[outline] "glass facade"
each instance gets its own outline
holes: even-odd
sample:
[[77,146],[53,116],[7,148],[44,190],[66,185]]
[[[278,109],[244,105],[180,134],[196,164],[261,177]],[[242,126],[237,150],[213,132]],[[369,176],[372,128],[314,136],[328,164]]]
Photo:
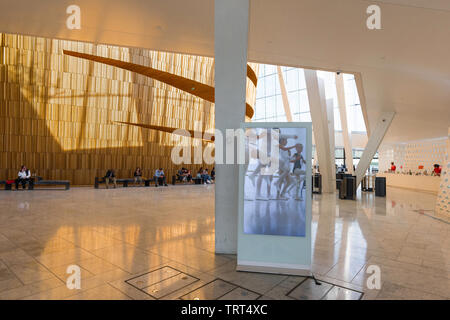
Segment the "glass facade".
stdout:
[[[255,115],[252,121],[259,122],[282,122],[286,121],[277,71],[277,67],[273,65],[267,65],[261,64],[260,66],[256,96]],[[289,103],[294,121],[307,122],[311,121],[308,98],[304,74],[304,70],[300,68],[286,67],[281,67],[282,72],[286,87]],[[365,126],[358,95],[354,76],[349,74],[344,74],[344,84],[345,88],[349,127],[352,132],[366,132]],[[318,71],[318,77],[324,80],[326,99],[332,99],[334,106],[334,122],[336,131],[341,131],[340,115],[338,106],[334,72]]]
[[[268,65],[260,64],[256,96],[255,115],[252,121],[259,122],[283,122],[287,121],[283,104],[277,69],[276,65]],[[293,120],[300,122],[311,122],[310,110],[305,80],[304,71],[302,68],[287,67],[281,67]],[[357,89],[354,76],[350,74],[343,74],[345,91],[348,122],[349,127],[352,133],[366,133],[365,123],[362,113]],[[336,88],[335,72],[317,71],[318,77],[324,80],[324,86],[326,99],[332,99],[334,108],[334,125],[336,133],[342,131]],[[335,161],[338,166],[342,165],[344,161],[344,152],[343,148],[336,148]],[[354,165],[357,166],[362,152],[359,148],[353,150]],[[376,156],[373,161],[372,166],[378,166],[378,157]],[[313,158],[314,154],[315,146],[313,146]]]

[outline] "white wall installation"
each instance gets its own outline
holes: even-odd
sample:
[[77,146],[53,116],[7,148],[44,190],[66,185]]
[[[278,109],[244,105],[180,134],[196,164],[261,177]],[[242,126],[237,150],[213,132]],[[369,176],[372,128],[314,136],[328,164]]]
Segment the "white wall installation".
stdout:
[[[408,172],[410,169],[413,173],[425,170],[430,174],[433,169],[433,164],[437,164],[444,165],[447,152],[447,137],[437,138],[437,139],[417,141],[404,143],[384,144],[379,148],[379,169],[381,173],[389,170],[391,161],[395,163],[398,172]],[[424,166],[424,170],[419,170],[420,165]]]
[[450,218],[450,199],[449,201],[450,193],[450,155],[449,157],[450,149],[450,126],[448,130],[447,145],[447,151],[445,157],[445,162],[443,162],[441,176],[441,181],[438,195],[436,203],[435,212],[440,215],[443,215]]

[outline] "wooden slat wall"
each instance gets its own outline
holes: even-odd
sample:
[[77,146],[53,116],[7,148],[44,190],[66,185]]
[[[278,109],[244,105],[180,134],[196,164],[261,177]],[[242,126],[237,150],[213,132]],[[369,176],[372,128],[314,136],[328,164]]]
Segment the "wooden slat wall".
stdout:
[[[169,176],[180,166],[173,165],[170,159],[173,135],[136,127],[116,124],[111,121],[128,121],[180,128],[205,130],[214,127],[214,105],[162,83],[128,71],[63,55],[63,49],[94,54],[144,65],[176,74],[214,86],[213,58],[209,58],[131,48],[127,48],[9,34],[0,34],[0,179],[15,178],[20,164],[25,164],[39,175],[47,179],[66,179],[77,185],[92,184],[95,176],[102,176],[109,167],[115,168],[119,177],[130,177],[136,166],[143,168],[145,175],[150,176],[157,167],[163,166]],[[194,128],[194,121],[201,121],[201,128]],[[201,165],[187,165],[193,170]]]

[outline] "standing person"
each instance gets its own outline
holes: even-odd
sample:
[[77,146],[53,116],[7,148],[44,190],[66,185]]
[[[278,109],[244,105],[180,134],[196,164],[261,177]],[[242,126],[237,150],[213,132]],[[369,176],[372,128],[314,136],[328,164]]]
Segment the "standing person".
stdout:
[[395,173],[396,169],[396,167],[394,163],[395,162],[391,162],[391,166],[390,171],[394,173]]
[[160,168],[155,171],[155,186],[157,187],[159,182],[160,185],[164,184],[164,186],[168,186],[166,182],[166,178],[164,172],[162,168]]
[[302,182],[304,182],[305,176],[305,170],[302,170],[302,166],[307,163],[305,159],[304,159],[302,154],[303,150],[303,145],[301,144],[296,144],[295,147],[297,152],[293,155],[293,159],[290,161],[294,163],[293,169],[293,173],[297,180],[295,195],[295,200],[303,200],[302,197],[302,191],[303,187]]
[[114,188],[118,187],[117,186],[115,173],[114,169],[110,169],[106,172],[105,179],[106,188],[109,189],[109,183],[112,182],[113,182]]
[[[255,200],[268,200],[271,196],[271,187],[273,178],[273,174],[267,174],[267,172],[272,166],[272,152],[272,146],[279,146],[279,128],[275,128],[273,129],[268,129],[264,131],[258,136],[260,139],[258,145],[258,153],[257,166],[254,171],[252,175],[248,176],[254,185],[254,178],[257,174],[256,184]],[[266,181],[267,193],[266,197],[261,196],[261,188],[263,181]]]
[[286,200],[288,199],[285,195],[287,188],[292,184],[292,180],[290,176],[290,149],[295,148],[295,145],[286,148],[288,142],[288,138],[292,138],[296,139],[297,137],[293,137],[285,135],[281,135],[279,139],[279,150],[280,148],[279,161],[278,180],[274,184],[277,190],[277,195],[275,199],[282,200]]
[[137,182],[139,182],[139,186],[142,186],[142,172],[140,168],[141,167],[137,167],[134,173],[134,184],[136,185]]
[[26,187],[26,185],[28,182],[30,186],[32,183],[30,169],[29,171],[25,165],[22,165],[20,170],[18,173],[18,177],[15,181],[15,184],[16,190],[19,190],[19,183],[22,184],[23,189],[27,188]]

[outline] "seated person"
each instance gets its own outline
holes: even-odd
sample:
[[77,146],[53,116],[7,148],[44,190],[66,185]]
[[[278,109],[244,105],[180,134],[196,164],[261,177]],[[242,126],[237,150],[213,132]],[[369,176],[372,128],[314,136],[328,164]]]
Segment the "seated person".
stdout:
[[211,179],[214,180],[215,180],[215,167],[213,167],[211,173]]
[[160,168],[155,171],[155,186],[157,187],[159,182],[159,185],[163,185],[164,183],[164,186],[168,186],[166,182],[166,178],[164,172],[162,168]]
[[140,168],[141,167],[137,167],[134,173],[134,185],[135,183],[135,186],[138,181],[140,186],[141,186],[143,181],[142,176],[142,172]]
[[203,167],[202,167],[197,171],[196,178],[197,179],[201,179],[201,180],[202,185],[205,181],[203,179]]
[[212,182],[211,178],[209,174],[208,169],[205,168],[202,173],[201,176],[201,177],[203,181],[203,183],[207,184],[211,184]]
[[178,171],[176,175],[177,175],[177,180],[181,182],[185,182],[186,180],[185,172],[185,168],[183,167],[179,170]]
[[434,168],[432,172],[432,175],[438,176],[442,175],[441,174],[442,169],[439,164],[434,164]]
[[183,174],[186,179],[187,182],[191,182],[192,180],[192,178],[191,171],[187,169],[185,169]]
[[109,183],[112,182],[113,182],[114,188],[118,187],[117,186],[115,173],[114,169],[110,169],[108,170],[107,171],[105,177],[104,176],[105,180],[106,188],[109,189]]
[[18,177],[15,181],[15,184],[16,190],[19,190],[19,183],[22,184],[23,189],[27,188],[26,187],[26,184],[32,185],[33,182],[31,178],[31,174],[29,169],[27,169],[25,165],[22,165],[20,170],[18,173]]

